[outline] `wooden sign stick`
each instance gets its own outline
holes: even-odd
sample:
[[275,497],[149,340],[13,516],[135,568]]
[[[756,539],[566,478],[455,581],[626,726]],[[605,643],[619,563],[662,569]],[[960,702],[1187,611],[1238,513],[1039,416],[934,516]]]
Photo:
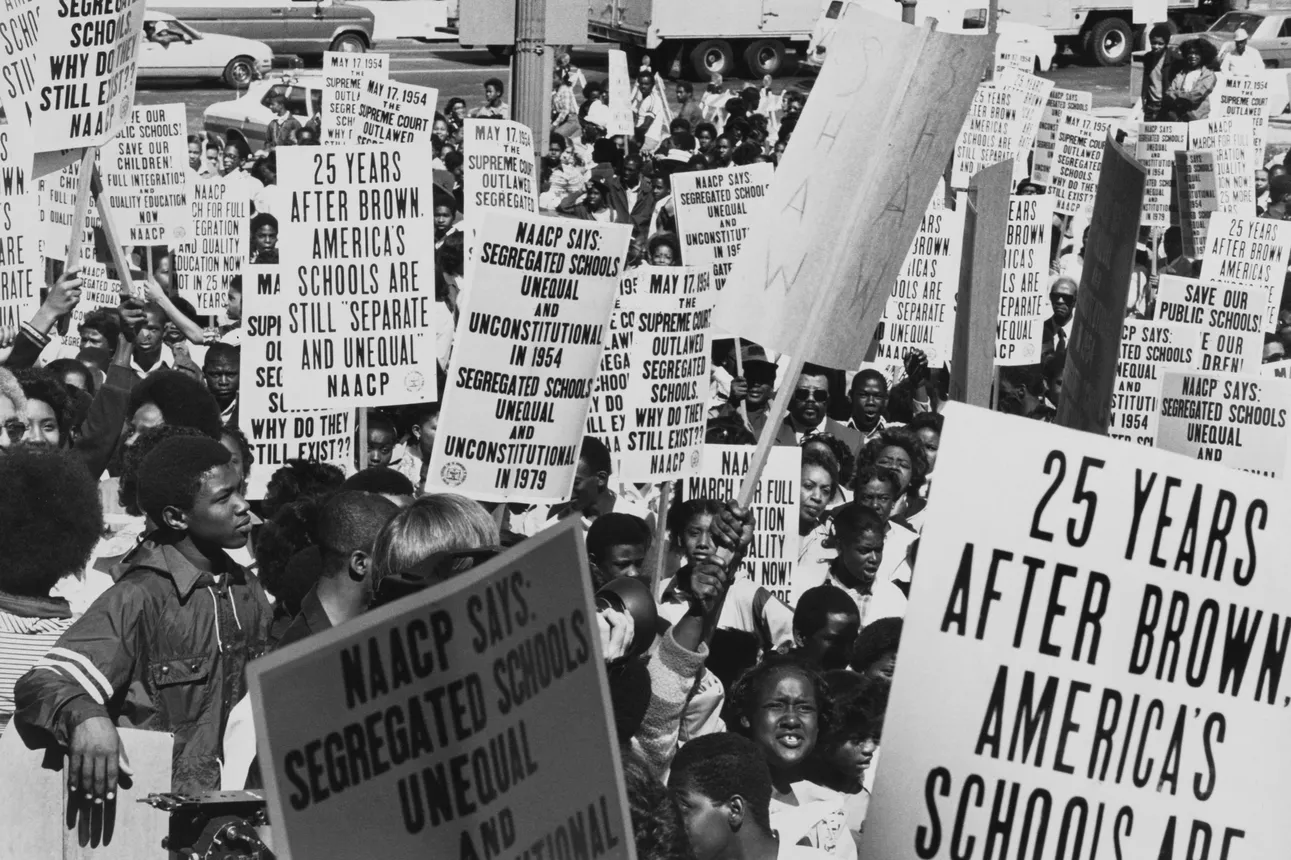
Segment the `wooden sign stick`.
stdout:
[[135,297],[134,284],[129,261],[124,251],[124,246],[119,239],[112,213],[103,190],[102,180],[97,165],[91,165],[91,187],[100,217],[101,225],[108,243],[113,262],[118,272],[120,287],[120,293],[123,299]]

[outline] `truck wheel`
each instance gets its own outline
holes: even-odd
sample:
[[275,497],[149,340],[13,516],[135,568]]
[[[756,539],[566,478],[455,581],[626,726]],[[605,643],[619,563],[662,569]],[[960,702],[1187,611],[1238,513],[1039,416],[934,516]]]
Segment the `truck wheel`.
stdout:
[[243,55],[231,60],[226,67],[222,76],[224,82],[229,88],[238,89],[245,89],[255,78],[255,67],[254,60],[250,57]]
[[733,74],[735,65],[734,51],[728,41],[720,40],[704,40],[695,45],[690,54],[692,71],[697,81],[708,83],[713,73],[726,77]]
[[498,45],[490,45],[486,47],[488,51],[496,60],[509,60],[514,54],[514,44]]
[[357,53],[364,53],[366,50],[366,43],[362,36],[352,33],[347,33],[337,36],[333,41],[329,49],[334,52]]
[[1120,18],[1110,17],[1098,21],[1093,27],[1090,34],[1089,49],[1090,59],[1096,64],[1103,67],[1123,65],[1130,60],[1132,49],[1132,33],[1130,25]]
[[786,60],[786,52],[785,45],[779,40],[762,39],[753,41],[744,52],[744,60],[751,79],[759,80],[766,75],[776,76],[784,70]]

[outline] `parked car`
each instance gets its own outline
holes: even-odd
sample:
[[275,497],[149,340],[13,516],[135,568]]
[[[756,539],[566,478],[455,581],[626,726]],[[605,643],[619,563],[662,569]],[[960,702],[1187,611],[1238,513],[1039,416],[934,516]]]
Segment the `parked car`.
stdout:
[[246,143],[251,152],[266,148],[269,124],[275,118],[268,104],[274,96],[280,95],[285,99],[287,111],[305,125],[321,108],[324,75],[317,71],[286,73],[272,73],[260,80],[253,82],[244,94],[235,99],[210,105],[204,112],[204,128],[207,133],[219,135],[228,142],[240,139]]
[[1221,54],[1232,48],[1237,29],[1245,29],[1249,37],[1248,46],[1257,50],[1268,68],[1291,67],[1291,11],[1278,11],[1256,11],[1228,12],[1221,17],[1208,29],[1200,33],[1179,34],[1172,37],[1171,44],[1177,46],[1193,38],[1202,38],[1212,43]]
[[371,10],[342,0],[148,0],[150,8],[168,13],[204,32],[262,40],[277,54],[295,54],[307,59],[320,60],[324,51],[365,52],[372,44],[376,20]]
[[273,60],[273,52],[266,44],[251,39],[198,32],[169,14],[147,9],[144,20],[144,37],[141,43],[137,75],[141,79],[176,78],[221,79],[230,88],[243,89],[257,78],[270,70]]

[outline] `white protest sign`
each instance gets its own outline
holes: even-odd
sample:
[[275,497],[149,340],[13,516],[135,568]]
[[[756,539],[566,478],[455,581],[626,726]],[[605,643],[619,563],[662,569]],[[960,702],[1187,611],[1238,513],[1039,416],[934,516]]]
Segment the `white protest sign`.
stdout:
[[[636,314],[632,308],[625,306],[624,299],[635,292],[637,279],[634,272],[620,278],[618,296],[608,324],[607,337],[590,399],[586,422],[586,435],[594,437],[603,442],[617,463],[622,453],[627,423],[627,406],[625,399],[630,377],[630,352],[634,334]],[[616,465],[614,474],[620,474],[620,470]]]
[[763,162],[712,170],[681,172],[672,176],[672,195],[681,247],[682,263],[689,266],[711,265],[714,289],[720,291],[750,227],[766,208],[774,166]]
[[709,394],[709,341],[716,295],[708,268],[648,266],[633,270],[636,283],[631,295],[622,297],[621,304],[635,311],[633,337],[629,357],[629,384],[624,398],[628,432],[621,454],[620,476],[625,480],[640,483],[654,483],[686,477],[698,473],[704,440]]
[[247,263],[248,251],[247,233],[250,214],[249,189],[242,185],[229,186],[220,178],[209,179],[195,178],[191,180],[191,207],[193,228],[189,241],[172,247],[172,260],[178,291],[201,314],[216,315],[224,307],[229,285],[233,278],[242,274]]
[[1291,381],[1254,375],[1213,374],[1194,371],[1166,372],[1163,380],[1158,447],[1195,459],[1219,462],[1231,468],[1275,478],[1286,477],[1288,446],[1287,418],[1291,403]]
[[997,70],[996,83],[1004,91],[1010,94],[1011,104],[1017,115],[1017,127],[1015,137],[1015,148],[1013,153],[1015,181],[1025,178],[1029,175],[1028,157],[1032,151],[1053,85],[1052,81],[1031,74],[1030,55],[1026,67],[1019,70],[1015,69]]
[[1147,170],[1141,224],[1145,226],[1167,228],[1172,224],[1170,210],[1174,185],[1175,163],[1175,153],[1188,149],[1188,127],[1186,123],[1146,123],[1140,123],[1135,157]]
[[631,234],[631,226],[486,211],[476,238],[477,253],[468,295],[460,316],[427,486],[487,501],[550,502],[566,499],[572,485],[589,402]]
[[[950,403],[907,612],[883,730],[881,762],[858,853],[867,858],[1111,858],[1268,858],[1279,856],[1291,835],[1291,821],[1268,806],[1291,793],[1291,774],[1269,764],[1286,733],[1285,631],[1291,600],[1279,562],[1291,514],[1286,493],[1273,483],[1088,434]],[[963,501],[983,485],[992,487],[995,504],[967,505]]]
[[1210,217],[1200,275],[1204,280],[1228,283],[1259,285],[1268,292],[1264,327],[1267,332],[1276,330],[1282,292],[1288,269],[1288,248],[1291,244],[1291,222],[1266,219],[1241,218],[1228,213],[1214,212]]
[[431,195],[432,168],[421,147],[411,146],[346,149],[287,147],[278,155],[278,185],[289,206],[279,224],[283,291],[291,300],[283,333],[286,406],[301,409],[323,403],[334,409],[397,405],[435,400],[437,375],[434,270],[434,252]]
[[134,97],[138,53],[146,0],[63,0],[39,21],[39,57],[31,100],[34,150],[39,152],[103,145],[120,131],[129,120]]
[[963,249],[963,228],[967,197],[961,193],[955,210],[946,209],[943,195],[934,195],[886,303],[874,363],[889,376],[903,367],[904,357],[911,350],[923,350],[931,367],[940,367],[950,358],[954,332],[954,304],[958,288]]
[[9,327],[15,331],[40,307],[39,287],[43,281],[43,265],[37,246],[39,231],[38,201],[35,183],[30,181],[29,167],[19,166],[17,153],[9,148],[12,126],[0,124],[0,327]]
[[1035,53],[1027,53],[1013,52],[1002,50],[997,46],[994,70],[997,77],[1006,72],[1017,71],[1028,73],[1034,70],[1036,57]]
[[1064,110],[1060,120],[1050,183],[1050,188],[1055,197],[1055,210],[1061,214],[1076,215],[1086,219],[1091,218],[1100,174],[1104,146],[1111,123],[1088,113]]
[[951,186],[956,189],[966,189],[970,178],[983,169],[1014,156],[1020,127],[1018,114],[1012,103],[1012,91],[1004,89],[993,81],[984,81],[978,86],[968,115],[956,141],[951,164]]
[[1213,151],[1189,151],[1176,153],[1176,175],[1183,187],[1178,202],[1180,224],[1185,254],[1193,258],[1201,257],[1207,243],[1207,232],[1211,215],[1218,210],[1218,196],[1215,175],[1215,160]]
[[619,135],[631,136],[636,132],[631,102],[632,92],[632,80],[629,74],[626,53],[616,49],[609,49],[608,54],[608,67],[609,123],[606,127],[606,136],[611,137]]
[[573,857],[627,860],[636,856],[581,525],[576,517],[473,569],[253,662],[247,674],[274,829],[274,850],[290,857],[369,857],[377,844],[383,859],[517,857],[540,851],[548,858]]
[[1230,373],[1254,373],[1261,362],[1264,339],[1263,335],[1267,296],[1267,291],[1258,285],[1216,284],[1162,274],[1157,294],[1156,318],[1161,321],[1184,323],[1197,327],[1202,333],[1201,350],[1191,369]]
[[320,144],[326,146],[346,146],[352,142],[358,113],[358,105],[367,79],[387,81],[389,72],[389,53],[352,53],[326,51],[324,55],[323,66],[324,76],[320,119],[321,137]]
[[1052,167],[1061,116],[1065,111],[1088,112],[1092,107],[1092,94],[1088,92],[1053,88],[1049,92],[1043,112],[1038,126],[1034,148],[1031,176],[1033,182],[1043,187],[1051,184]]
[[522,123],[505,120],[466,119],[464,126],[463,173],[464,217],[475,220],[485,211],[507,211],[532,214],[538,211],[538,178],[532,131]]
[[122,131],[99,150],[98,162],[109,207],[121,242],[126,245],[167,245],[187,241],[193,228],[193,218],[189,195],[186,104],[136,106]]
[[437,89],[385,80],[367,78],[358,102],[356,118],[352,131],[351,143],[358,145],[398,145],[430,142],[438,94]]
[[30,124],[30,98],[34,90],[37,65],[39,61],[38,45],[40,0],[8,0],[0,9],[0,33],[6,34],[0,41],[0,110],[5,115],[10,132],[5,159],[9,166],[20,167],[31,179],[33,148]]
[[[795,446],[776,446],[771,449],[755,491],[751,509],[755,524],[753,540],[738,572],[757,585],[765,588],[787,605],[792,606],[793,574],[798,559],[801,468],[801,449]],[[704,498],[720,501],[736,497],[754,452],[754,446],[704,445],[699,474],[686,480],[684,493],[686,500]]]
[[1266,377],[1285,379],[1291,378],[1291,359],[1284,359],[1262,364],[1259,369],[1260,375]]
[[1108,435],[1114,438],[1150,447],[1155,445],[1162,375],[1166,369],[1188,369],[1199,358],[1201,333],[1196,327],[1180,323],[1169,323],[1129,319],[1124,324],[1117,367],[1112,414]]
[[38,243],[43,257],[65,261],[67,257],[73,228],[82,229],[84,225],[74,225],[80,161],[76,161],[68,167],[37,180],[39,229]]
[[[1222,73],[1217,75],[1217,85],[1210,97],[1213,118],[1238,117],[1248,117],[1252,124],[1252,172],[1263,167],[1269,128],[1270,105],[1277,98],[1269,74],[1245,75]],[[1285,72],[1282,72],[1282,84],[1285,98]]]
[[1253,174],[1258,165],[1254,156],[1254,136],[1250,117],[1239,116],[1220,119],[1204,119],[1189,123],[1189,149],[1214,152],[1217,210],[1252,218],[1255,213],[1255,196]]
[[1043,325],[1050,312],[1048,296],[1050,232],[1053,228],[1054,201],[1051,195],[1024,195],[1011,197],[1005,240],[1005,257],[1000,289],[1000,307],[996,328],[996,364],[1002,366],[1036,364],[1040,358],[1043,335]]

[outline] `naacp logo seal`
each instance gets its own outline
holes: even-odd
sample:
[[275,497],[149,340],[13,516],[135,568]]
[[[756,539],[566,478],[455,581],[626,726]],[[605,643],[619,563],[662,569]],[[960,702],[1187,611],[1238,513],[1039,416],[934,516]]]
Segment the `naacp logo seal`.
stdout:
[[455,487],[460,486],[466,479],[467,475],[467,471],[463,464],[459,462],[454,461],[446,464],[441,469],[440,476],[443,483],[448,486]]
[[173,229],[173,237],[178,240],[186,239],[187,235],[187,231],[185,227],[180,226]]
[[690,459],[690,464],[692,468],[698,468],[700,462],[701,454],[699,448],[692,451]]
[[422,373],[414,370],[409,372],[405,377],[404,382],[405,390],[414,394],[418,393],[425,387],[425,379]]

